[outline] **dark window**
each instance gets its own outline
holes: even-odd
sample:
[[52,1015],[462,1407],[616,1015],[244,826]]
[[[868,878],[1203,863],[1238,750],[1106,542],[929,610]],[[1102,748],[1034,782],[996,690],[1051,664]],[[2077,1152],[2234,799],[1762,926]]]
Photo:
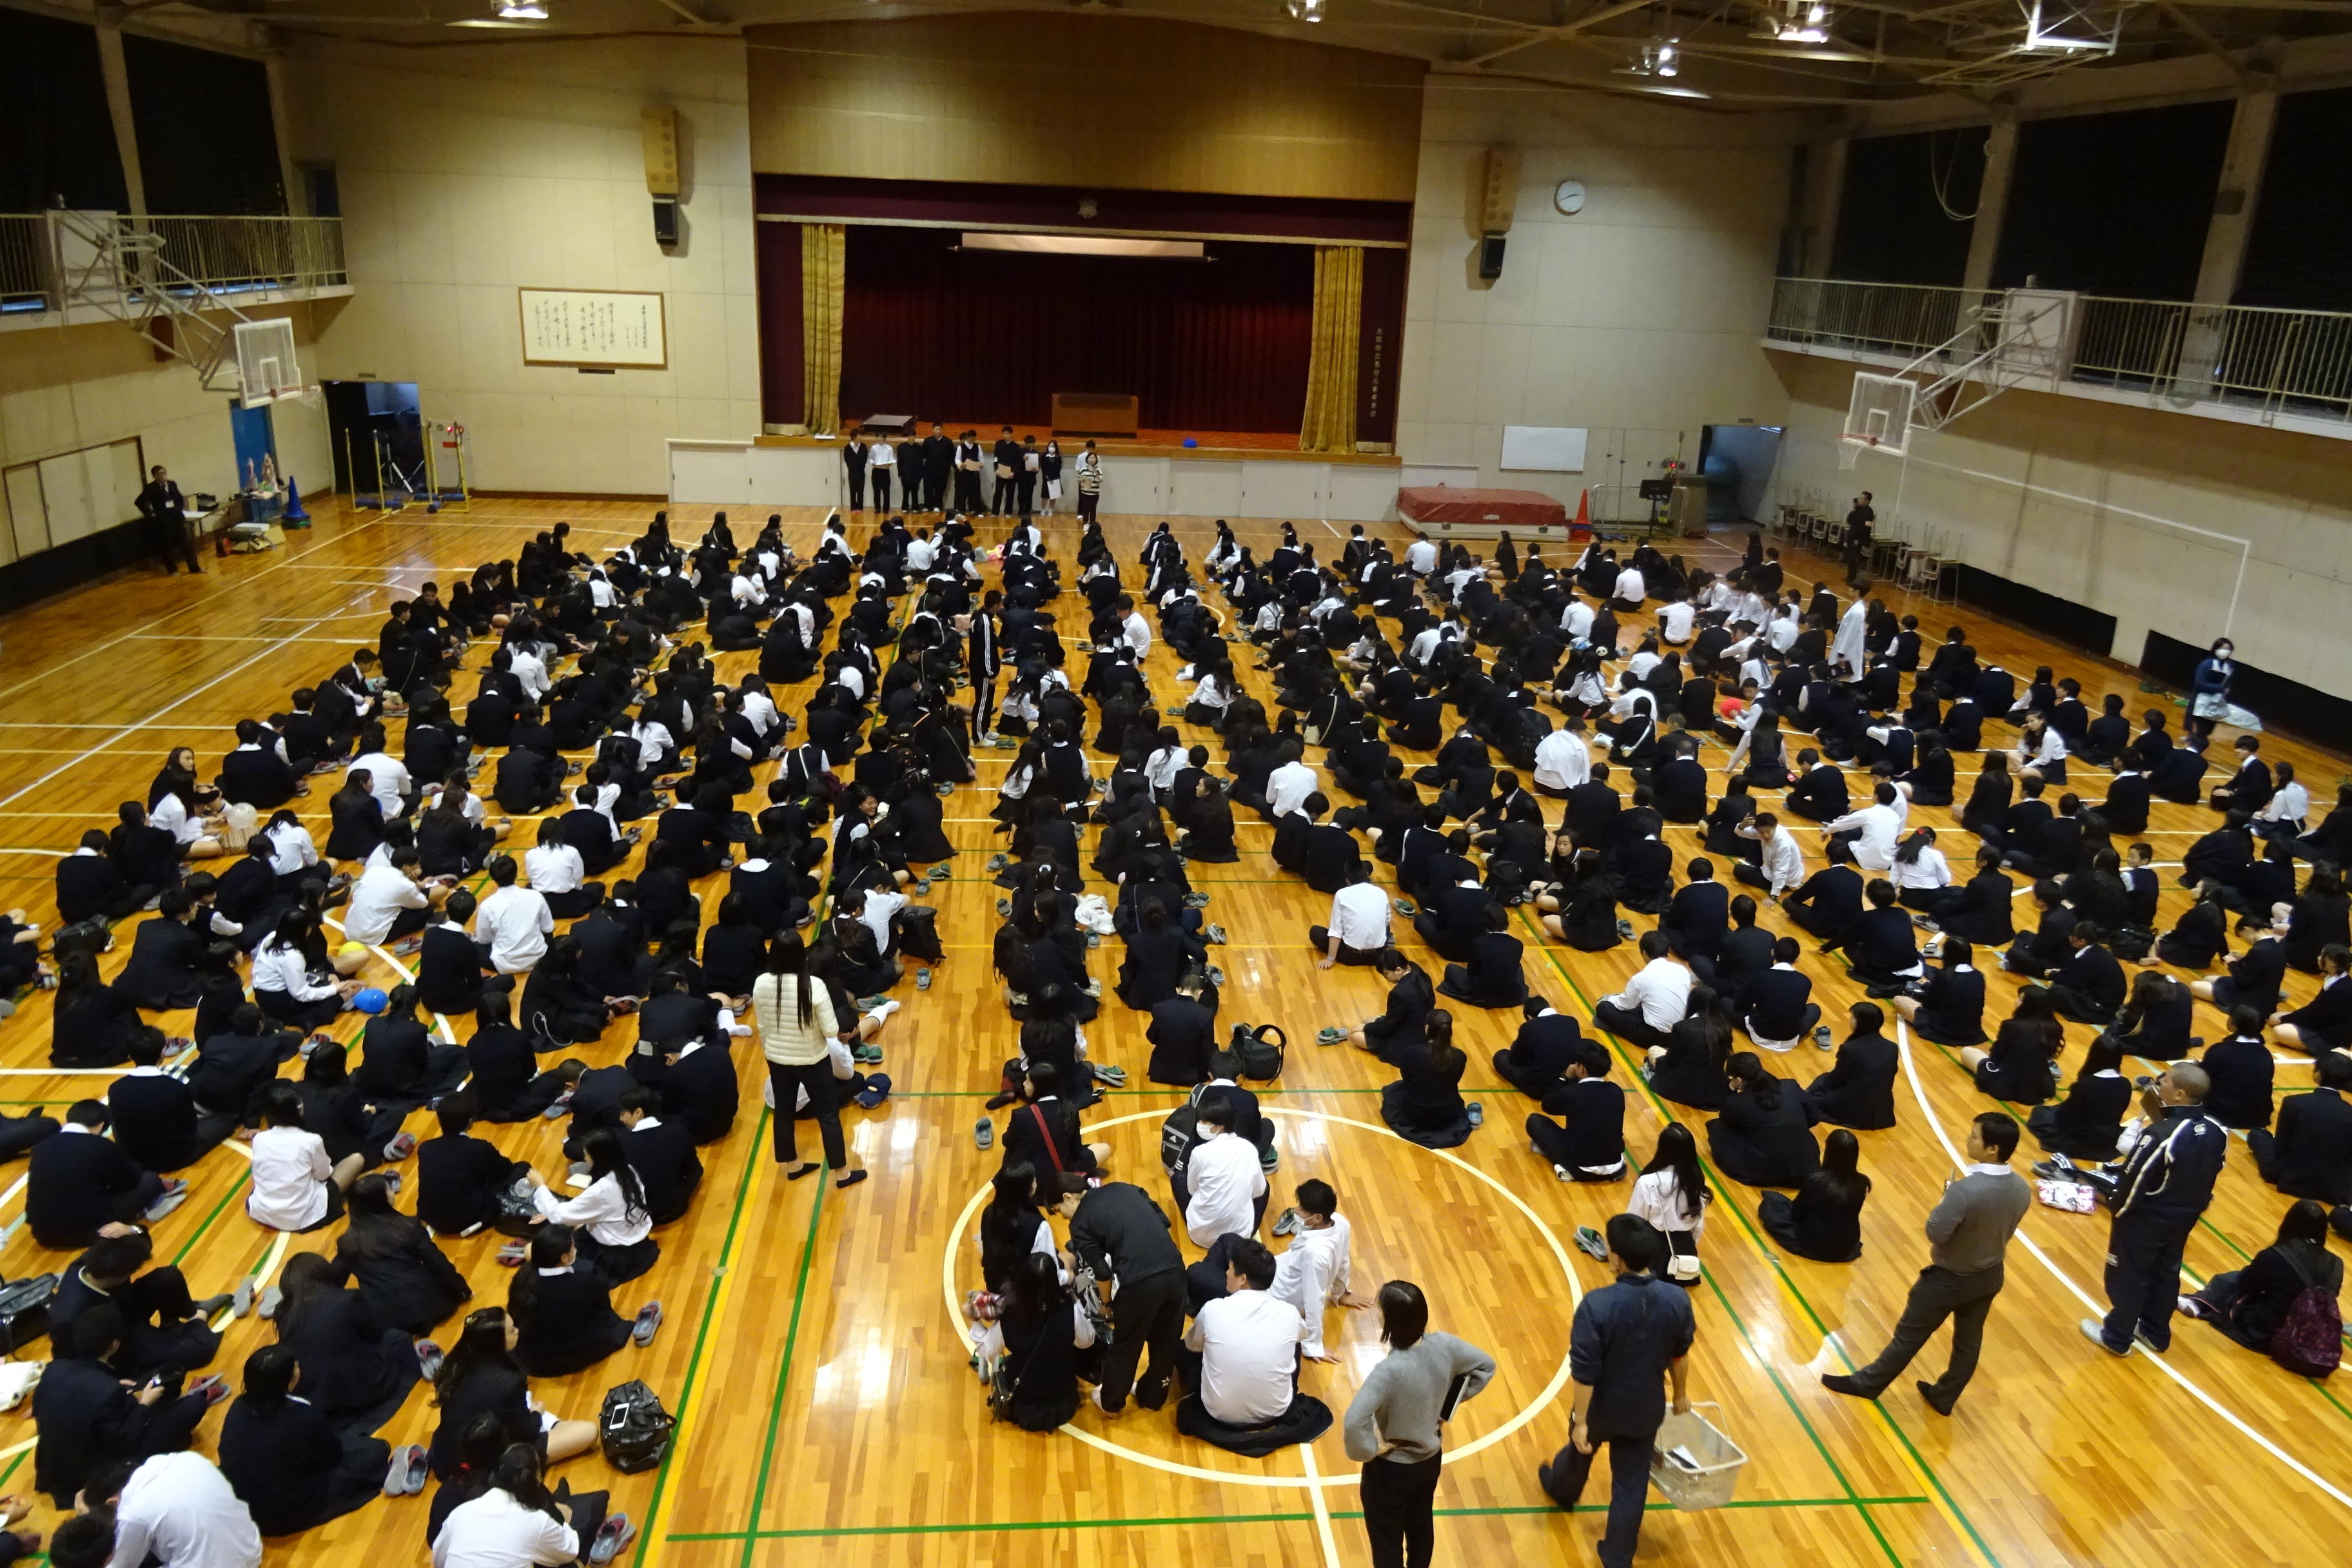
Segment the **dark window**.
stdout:
[[335,167],[331,164],[307,164],[302,166],[301,174],[306,191],[309,216],[316,217],[341,217],[339,185]]
[[1982,128],[1861,139],[1850,142],[1830,277],[1850,280],[1949,286],[1962,283],[1983,167],[1987,129]]
[[125,60],[148,209],[158,215],[282,215],[287,211],[265,68],[259,61],[126,34]]
[[2352,164],[2347,164],[2346,150],[2352,145],[2352,89],[2289,94],[2282,97],[2236,298],[2237,303],[2315,310],[2352,310],[2352,271],[2344,261],[2352,242]]
[[10,9],[0,9],[0,211],[28,214],[61,202],[71,208],[121,211],[127,206],[126,186],[112,131],[93,27]]
[[2187,300],[2192,296],[2233,113],[2233,102],[2223,100],[2110,114],[2073,116],[2029,121],[2021,125],[2011,195],[1992,279],[1995,288],[2018,287],[2032,275],[2042,287],[2125,298]]

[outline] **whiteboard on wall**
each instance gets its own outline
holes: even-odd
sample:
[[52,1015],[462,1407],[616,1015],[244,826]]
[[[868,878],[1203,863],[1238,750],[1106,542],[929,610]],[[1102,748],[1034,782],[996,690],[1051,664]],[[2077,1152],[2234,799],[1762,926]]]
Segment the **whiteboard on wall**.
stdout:
[[1588,430],[1581,427],[1554,427],[1507,426],[1504,428],[1500,468],[1507,470],[1581,472],[1585,467]]
[[667,351],[663,294],[645,291],[592,291],[521,288],[519,292],[524,363],[528,364],[599,369],[667,369]]

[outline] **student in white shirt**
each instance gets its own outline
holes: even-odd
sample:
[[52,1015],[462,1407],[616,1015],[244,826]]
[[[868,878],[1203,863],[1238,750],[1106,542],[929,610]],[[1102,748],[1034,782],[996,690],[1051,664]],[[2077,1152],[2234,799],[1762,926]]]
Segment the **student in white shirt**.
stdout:
[[1687,644],[1692,638],[1696,612],[1695,606],[1685,600],[1675,600],[1665,605],[1661,610],[1659,622],[1662,641],[1669,645]]
[[1949,886],[1954,879],[1946,857],[1935,845],[1936,834],[1933,828],[1922,826],[1905,838],[1897,848],[1889,876],[1899,892],[1938,889]]
[[2293,763],[2282,761],[2273,768],[2274,792],[2270,799],[2254,816],[2253,831],[2270,838],[2292,838],[2301,834],[2311,805],[2307,788],[2297,780]]
[[1684,1122],[1670,1121],[1662,1129],[1653,1157],[1643,1167],[1628,1198],[1626,1212],[1646,1221],[1665,1234],[1674,1257],[1696,1258],[1703,1234],[1707,1205],[1712,1200],[1691,1130]]
[[1296,1207],[1276,1222],[1276,1235],[1291,1227],[1291,1246],[1277,1257],[1276,1277],[1268,1293],[1300,1311],[1306,1328],[1301,1352],[1308,1360],[1335,1363],[1338,1358],[1327,1353],[1323,1338],[1323,1317],[1328,1307],[1370,1308],[1372,1300],[1349,1291],[1351,1228],[1345,1217],[1338,1215],[1336,1194],[1328,1183],[1311,1178],[1295,1188]]
[[550,1495],[541,1479],[541,1459],[530,1445],[514,1445],[499,1459],[485,1491],[451,1510],[430,1543],[434,1568],[555,1568],[580,1561],[597,1566],[611,1563],[637,1533],[625,1513],[605,1514],[608,1493],[575,1491],[561,1500]]
[[584,858],[577,848],[564,841],[559,819],[551,816],[541,820],[537,844],[524,856],[524,868],[529,878],[530,890],[539,895],[552,918],[575,919],[592,912],[603,901],[604,883],[586,881]]
[[1328,924],[1310,927],[1310,944],[1322,952],[1317,967],[1328,970],[1338,963],[1358,966],[1373,964],[1390,943],[1390,902],[1385,891],[1370,880],[1360,859],[1349,881],[1333,895]]
[[1254,1237],[1262,1218],[1268,1190],[1256,1143],[1229,1130],[1236,1107],[1230,1095],[1213,1086],[1197,1101],[1197,1129],[1202,1140],[1192,1151],[1187,1162],[1185,1181],[1189,1194],[1184,1213],[1187,1233],[1196,1246],[1208,1247],[1228,1233]]
[[1318,788],[1316,771],[1301,760],[1293,759],[1272,770],[1267,778],[1265,816],[1270,821],[1275,821],[1302,807],[1307,796]]
[[502,975],[528,973],[545,953],[555,923],[547,900],[535,889],[517,886],[517,867],[511,856],[496,856],[486,868],[497,888],[478,904],[473,933],[474,940],[489,943],[492,964]]
[[366,770],[370,773],[372,792],[387,822],[400,818],[409,808],[415,787],[405,765],[384,751],[385,738],[382,727],[371,724],[362,731],[360,741],[364,752],[353,761],[348,771]]
[[1533,775],[1537,792],[1553,799],[1566,799],[1569,791],[1591,779],[1591,759],[1581,720],[1570,715],[1560,729],[1550,732],[1535,747]]
[[430,910],[446,897],[446,888],[426,888],[417,850],[405,847],[392,850],[383,864],[370,864],[352,884],[341,923],[348,940],[371,946],[391,942],[390,951],[399,956],[414,952],[421,942],[418,935],[430,921]]
[[303,873],[319,865],[320,858],[314,837],[291,809],[284,809],[273,815],[263,833],[271,845],[271,866],[284,890],[293,891]]
[[1882,781],[1876,785],[1874,804],[1852,811],[1823,825],[1828,843],[1845,842],[1854,863],[1866,869],[1885,871],[1892,867],[1908,800],[1896,784]]
[[586,1177],[586,1187],[572,1199],[560,1198],[542,1184],[534,1186],[533,1202],[538,1213],[552,1222],[573,1228],[581,1261],[592,1265],[609,1285],[622,1283],[648,1272],[660,1255],[659,1242],[651,1237],[652,1223],[637,1173],[628,1163],[618,1134],[607,1127],[587,1132],[579,1144],[583,1161],[572,1168],[573,1177]]
[[262,1127],[250,1141],[251,1188],[246,1205],[249,1216],[268,1228],[301,1234],[320,1229],[341,1215],[345,1193],[367,1163],[364,1152],[353,1152],[339,1163],[330,1162],[322,1138],[305,1128],[300,1096],[291,1080],[278,1080],[268,1087],[263,1099]]
[[1806,879],[1805,858],[1798,841],[1772,813],[1758,812],[1734,828],[1736,836],[1759,841],[1762,848],[1762,865],[1754,867],[1743,861],[1734,864],[1734,878],[1747,885],[1764,889],[1774,901]]
[[1594,1007],[1594,1021],[1601,1028],[1642,1047],[1662,1046],[1685,1015],[1693,982],[1691,971],[1670,956],[1670,943],[1664,931],[1654,929],[1643,933],[1638,945],[1645,965],[1632,977],[1622,993],[1601,999]]
[[110,1568],[136,1568],[152,1558],[168,1568],[259,1568],[263,1545],[248,1508],[212,1460],[194,1452],[180,1451],[102,1467],[89,1477],[79,1500],[99,1509],[112,1503],[115,1544]]
[[1228,1295],[1202,1305],[1184,1342],[1202,1356],[1198,1390],[1178,1405],[1177,1430],[1234,1452],[1261,1457],[1279,1447],[1311,1441],[1330,1426],[1332,1413],[1320,1401],[1297,1392],[1298,1356],[1307,1334],[1306,1320],[1295,1306],[1268,1293],[1277,1273],[1274,1257],[1263,1244],[1243,1236],[1224,1243]]
[[1409,573],[1415,577],[1425,578],[1436,568],[1439,557],[1438,547],[1423,534],[1417,533],[1413,542],[1406,550],[1406,563]]

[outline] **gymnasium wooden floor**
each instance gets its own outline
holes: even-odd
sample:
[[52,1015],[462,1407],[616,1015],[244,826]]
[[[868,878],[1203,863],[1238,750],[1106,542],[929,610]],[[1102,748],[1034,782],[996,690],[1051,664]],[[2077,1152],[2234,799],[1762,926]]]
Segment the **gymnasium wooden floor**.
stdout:
[[[949,801],[956,876],[933,892],[950,956],[931,993],[906,997],[882,1039],[898,1091],[878,1111],[845,1113],[874,1180],[846,1194],[781,1180],[768,1155],[756,1050],[740,1049],[747,1110],[648,1280],[668,1314],[656,1343],[539,1390],[551,1409],[591,1416],[604,1387],[642,1375],[684,1420],[675,1452],[656,1473],[619,1478],[593,1457],[567,1467],[574,1488],[604,1487],[646,1529],[633,1561],[677,1568],[801,1564],[1359,1564],[1368,1560],[1339,1436],[1251,1462],[1178,1440],[1166,1415],[1081,1413],[1071,1432],[1038,1436],[992,1425],[965,1361],[955,1303],[977,1269],[968,1222],[999,1156],[973,1150],[972,1124],[1015,1036],[992,993],[989,793],[966,788]],[[1875,1407],[1826,1394],[1815,1378],[1875,1352],[1925,1253],[1918,1228],[1980,1099],[1946,1051],[1912,1041],[1896,1130],[1861,1135],[1874,1188],[1861,1262],[1833,1267],[1776,1256],[1754,1219],[1755,1191],[1722,1190],[1707,1236],[1692,1389],[1751,1456],[1731,1510],[1681,1516],[1653,1497],[1645,1563],[2135,1565],[2326,1560],[2352,1521],[2352,1413],[2337,1393],[2184,1323],[2168,1357],[2110,1361],[2074,1331],[2099,1291],[2105,1221],[2036,1209],[2025,1223],[1974,1385],[1953,1419],[1929,1413],[1904,1382]],[[1244,859],[1195,878],[1230,933],[1225,1017],[1282,1023],[1295,1043],[1287,1075],[1265,1099],[1282,1121],[1280,1196],[1310,1173],[1331,1180],[1355,1226],[1359,1289],[1404,1276],[1429,1290],[1437,1324],[1489,1348],[1502,1372],[1455,1422],[1439,1499],[1441,1561],[1589,1562],[1601,1521],[1548,1507],[1532,1476],[1567,1431],[1566,1355],[1572,1305],[1603,1273],[1566,1244],[1575,1225],[1603,1223],[1625,1189],[1559,1184],[1518,1135],[1528,1105],[1485,1065],[1517,1017],[1457,1008],[1487,1124],[1458,1152],[1424,1152],[1379,1125],[1377,1062],[1311,1043],[1318,1026],[1374,1015],[1382,991],[1369,973],[1315,970],[1303,933],[1327,905],[1262,858],[1269,828],[1244,820]],[[169,746],[193,744],[208,773],[240,716],[266,712],[374,637],[389,599],[507,555],[533,530],[569,518],[580,548],[613,549],[642,528],[649,505],[498,500],[462,514],[347,517],[330,506],[282,552],[208,563],[202,583],[133,573],[0,621],[0,900],[50,921],[51,858],[145,788]],[[186,1268],[199,1294],[280,1266],[282,1250],[240,1212],[246,1162],[224,1148],[193,1170],[194,1199],[159,1226],[159,1256]],[[423,1503],[404,1499],[269,1550],[273,1563],[415,1563],[425,1551]],[[2199,1276],[2237,1266],[2269,1239],[2284,1205],[2238,1151],[2188,1259]],[[59,1106],[111,1079],[46,1068],[48,1003],[37,995],[0,1028],[8,1100]],[[1175,1095],[1148,1087],[1113,1094],[1094,1119],[1121,1173],[1160,1193],[1157,1125]],[[1528,932],[1530,978],[1579,1016],[1633,968],[1632,948],[1586,956]],[[2016,669],[2046,661],[2142,706],[2130,677],[1965,613],[1980,650]],[[1307,1368],[1305,1385],[1339,1408],[1381,1352],[1370,1316],[1343,1313],[1330,1338],[1340,1364]],[[1092,1030],[1097,1057],[1144,1075],[1140,1029],[1115,1001]],[[30,1491],[28,1416],[0,1415],[1,1491]],[[2153,840],[2173,862],[2212,814],[2159,805]],[[487,1237],[450,1246],[486,1303],[505,1297]],[[509,1150],[560,1171],[551,1123],[498,1130]],[[1627,1135],[1645,1157],[1668,1110],[1634,1085]],[[64,1264],[17,1233],[0,1253],[8,1278]],[[270,1331],[255,1320],[231,1328],[218,1365],[233,1373]],[[2325,799],[2343,760],[2282,744]],[[421,1388],[383,1434],[422,1439],[436,1417]],[[1860,991],[1807,947],[1832,1018]],[[1110,520],[1123,561],[1156,519]],[[1150,668],[1163,702],[1179,692],[1164,647]],[[673,513],[680,539],[699,535],[708,509]],[[1806,1047],[1789,1066],[1801,1080],[1829,1062]],[[1723,563],[1728,548],[1685,542],[1694,563]],[[633,1032],[624,1025],[591,1058],[615,1060]],[[790,521],[804,550],[822,519],[804,510]],[[2309,1081],[2301,1060],[2280,1064],[2283,1091]],[[1066,561],[1076,533],[1066,518],[1049,531]],[[1211,529],[1177,525],[1197,561]],[[1250,522],[1242,535],[1264,549],[1276,525]],[[982,753],[990,786],[1011,753]],[[2072,1026],[2068,1077],[2088,1032]]]

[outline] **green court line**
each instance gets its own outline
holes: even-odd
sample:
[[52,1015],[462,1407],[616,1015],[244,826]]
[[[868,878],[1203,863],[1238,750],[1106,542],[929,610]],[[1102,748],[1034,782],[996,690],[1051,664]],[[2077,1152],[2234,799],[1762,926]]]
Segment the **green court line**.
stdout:
[[171,1260],[175,1268],[184,1260],[231,1201],[238,1195],[250,1179],[250,1165],[246,1163],[227,1193],[224,1194],[187,1239]]
[[761,1146],[766,1141],[772,1111],[763,1107],[750,1145],[717,1265],[714,1268],[712,1287],[705,1301],[678,1401],[677,1426],[657,1471],[654,1490],[647,1507],[635,1563],[641,1565],[654,1539],[653,1527],[662,1503],[671,1463],[677,1451],[698,1379],[725,1270],[730,1266],[736,1238]]
[[[1761,1257],[1826,1342],[1836,1344],[1840,1359],[1852,1370],[1854,1365],[1841,1341],[1835,1341],[1821,1317],[1737,1202],[1730,1199],[1730,1186],[1701,1155],[1702,1164],[1715,1179],[1723,1205],[1731,1212]],[[1891,1412],[1874,1401],[1884,1422],[1990,1564],[2000,1568],[2000,1560]],[[1842,1487],[1852,1492],[1852,1487],[1771,1363],[1754,1343],[1743,1321],[1738,1316],[1711,1274],[1704,1276],[1750,1349],[1835,1474]],[[1671,1120],[1678,1120],[1639,1072],[1622,1040],[1594,1024],[1595,1030],[1609,1038],[1621,1060],[1658,1114]],[[1549,944],[1543,944],[1538,931],[1538,940],[1553,968],[1584,1008],[1588,1021],[1591,1020],[1592,1005]],[[1870,1526],[1892,1562],[1900,1562],[1873,1520]],[[1520,920],[1531,926],[1523,907]]]
[[[1288,1512],[1046,1521],[975,1521],[925,1524],[823,1527],[741,1531],[679,1532],[664,1537],[673,1542],[1013,1532],[1181,1527],[1265,1522],[1311,1522],[1314,1512]],[[1737,1500],[1721,1506],[1736,1510],[1775,1510],[1923,1505],[1931,1500],[1924,1496]],[[1583,1514],[1604,1514],[1610,1505],[1602,1501],[1580,1504],[1570,1511],[1548,1504],[1433,1510],[1434,1517],[1538,1516],[1570,1511]],[[1659,1500],[1644,1503],[1644,1512],[1674,1512],[1674,1504]],[[1334,1520],[1362,1520],[1361,1510],[1329,1510],[1328,1517]]]
[[793,1298],[793,1309],[771,1405],[744,1542],[741,1568],[751,1568],[753,1543],[759,1539],[758,1522],[772,1468],[772,1457],[795,1352],[825,1192],[832,1172],[827,1164],[814,1195]]

